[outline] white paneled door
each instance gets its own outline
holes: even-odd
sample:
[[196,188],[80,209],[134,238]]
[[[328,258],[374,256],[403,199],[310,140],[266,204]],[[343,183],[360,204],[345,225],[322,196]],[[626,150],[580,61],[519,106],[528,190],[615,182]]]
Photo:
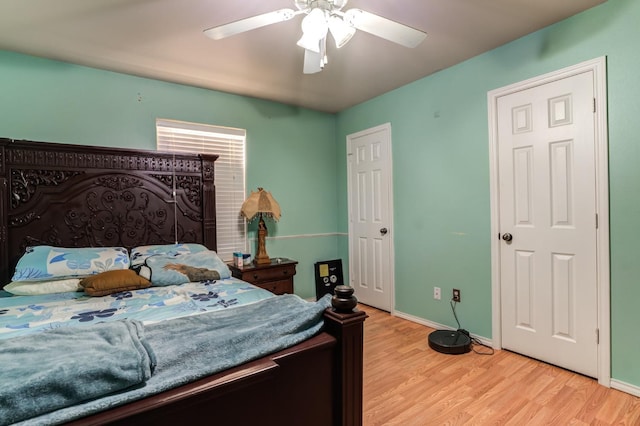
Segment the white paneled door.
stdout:
[[393,264],[392,241],[391,148],[391,126],[387,124],[347,136],[347,149],[349,184],[349,224],[350,282],[359,301],[365,304],[390,312],[393,305]]
[[597,229],[594,100],[594,75],[589,71],[497,98],[500,241],[500,266],[502,347],[593,377],[598,376],[598,310],[596,240]]

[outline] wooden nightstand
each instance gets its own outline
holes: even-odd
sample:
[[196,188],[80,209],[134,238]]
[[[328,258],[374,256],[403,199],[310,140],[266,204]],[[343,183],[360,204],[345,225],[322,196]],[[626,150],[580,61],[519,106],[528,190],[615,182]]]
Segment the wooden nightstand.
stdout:
[[275,294],[294,293],[293,278],[296,273],[296,266],[298,262],[294,260],[283,258],[272,258],[270,264],[257,265],[253,263],[249,265],[239,268],[231,264],[228,265],[231,271],[233,277],[243,280],[270,291]]

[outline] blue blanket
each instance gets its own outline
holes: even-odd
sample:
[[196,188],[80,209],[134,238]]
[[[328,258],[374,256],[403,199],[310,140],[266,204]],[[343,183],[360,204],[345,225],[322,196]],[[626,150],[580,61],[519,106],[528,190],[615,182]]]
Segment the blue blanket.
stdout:
[[58,329],[40,333],[34,338],[30,336],[4,340],[0,347],[0,425],[6,425],[58,409],[138,385],[150,378],[155,364],[155,356],[144,340],[142,322],[125,320],[98,324],[92,327]]
[[323,325],[323,312],[330,304],[330,295],[325,296],[317,302],[308,302],[294,295],[282,295],[247,305],[239,306],[229,310],[218,311],[156,323],[144,327],[145,339],[156,356],[157,364],[152,377],[142,386],[63,409],[33,419],[23,423],[41,425],[62,423],[164,391],[283,349],[301,342],[318,333]]

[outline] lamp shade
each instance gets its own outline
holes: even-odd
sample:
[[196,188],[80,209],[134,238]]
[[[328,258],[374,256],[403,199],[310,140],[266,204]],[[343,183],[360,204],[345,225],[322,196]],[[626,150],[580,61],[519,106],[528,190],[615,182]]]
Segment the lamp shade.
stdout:
[[241,208],[241,215],[247,219],[250,220],[254,219],[260,213],[264,215],[272,217],[276,221],[280,219],[281,215],[280,207],[277,201],[275,200],[270,192],[266,191],[262,188],[258,188],[258,191],[252,191],[251,193],[244,202]]

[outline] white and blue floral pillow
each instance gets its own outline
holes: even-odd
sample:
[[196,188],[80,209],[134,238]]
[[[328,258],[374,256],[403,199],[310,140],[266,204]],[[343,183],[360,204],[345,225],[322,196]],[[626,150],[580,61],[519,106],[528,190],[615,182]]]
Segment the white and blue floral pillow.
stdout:
[[25,253],[18,261],[12,281],[48,281],[53,279],[74,278],[84,277],[110,270],[129,269],[130,262],[127,250],[123,247],[75,248],[67,248],[47,246],[33,246],[26,249]]
[[141,246],[131,249],[131,268],[136,269],[143,265],[148,257],[158,255],[173,257],[180,255],[208,251],[208,248],[203,245],[195,243],[182,243],[178,244],[154,245]]
[[160,254],[147,257],[144,264],[140,266],[138,271],[139,275],[151,281],[153,286],[162,286],[183,284],[189,282],[196,282],[229,278],[231,275],[229,268],[218,256],[216,252],[207,250],[194,253],[188,253],[169,256]]

